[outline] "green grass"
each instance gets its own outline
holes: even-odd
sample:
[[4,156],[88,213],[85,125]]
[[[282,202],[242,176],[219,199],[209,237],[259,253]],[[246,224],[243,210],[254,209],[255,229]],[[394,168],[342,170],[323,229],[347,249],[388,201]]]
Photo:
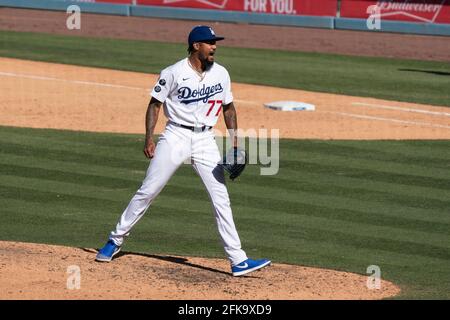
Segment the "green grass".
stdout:
[[[232,48],[219,46],[217,60],[229,69],[233,81],[280,87],[385,99],[445,106],[450,106],[450,63],[350,56],[257,49]],[[0,56],[124,70],[151,73],[158,73],[165,67],[186,56],[186,46],[182,44],[175,44],[139,41],[94,38],[0,31]]]
[[[382,277],[400,285],[403,291],[400,298],[417,299],[450,299],[450,141],[341,141],[281,140],[280,145],[280,170],[276,176],[261,176],[259,165],[249,165],[237,183],[228,183],[235,220],[245,250],[251,257],[267,257],[279,262],[349,271],[364,274],[369,265],[380,265]],[[0,127],[0,239],[97,248],[103,244],[131,197],[142,182],[148,163],[141,153],[142,137],[134,135],[89,133],[65,131]],[[189,166],[183,166],[177,172],[144,217],[135,227],[125,246],[126,251],[158,254],[174,254],[213,257],[224,257],[207,195],[200,180]]]

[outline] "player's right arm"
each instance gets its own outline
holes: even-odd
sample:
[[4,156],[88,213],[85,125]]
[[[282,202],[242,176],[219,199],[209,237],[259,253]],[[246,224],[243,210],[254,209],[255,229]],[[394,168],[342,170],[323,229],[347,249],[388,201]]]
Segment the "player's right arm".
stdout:
[[160,101],[153,97],[152,97],[147,109],[146,116],[146,132],[144,148],[144,153],[147,158],[153,158],[155,149],[155,144],[153,138],[154,131],[156,126],[160,109],[162,105]]
[[161,107],[172,89],[173,82],[174,77],[172,71],[170,67],[163,70],[160,75],[151,93],[151,99],[147,109],[146,118],[146,133],[144,149],[144,153],[147,158],[153,158],[156,146],[153,140],[154,129],[155,129]]

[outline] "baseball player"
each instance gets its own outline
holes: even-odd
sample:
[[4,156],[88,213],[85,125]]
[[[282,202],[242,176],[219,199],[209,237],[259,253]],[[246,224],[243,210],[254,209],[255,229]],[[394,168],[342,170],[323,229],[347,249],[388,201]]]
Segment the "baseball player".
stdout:
[[[96,260],[109,262],[120,250],[125,238],[150,206],[152,202],[182,163],[189,159],[194,169],[202,180],[210,197],[217,226],[226,254],[229,259],[233,276],[240,276],[267,266],[272,262],[266,259],[257,260],[249,259],[243,250],[233,219],[229,196],[226,188],[223,168],[220,164],[221,157],[211,129],[216,123],[222,109],[227,128],[234,133],[237,129],[237,119],[233,99],[229,74],[224,67],[215,62],[216,42],[225,39],[215,35],[213,29],[207,26],[196,26],[188,36],[189,56],[163,70],[151,93],[151,98],[146,115],[146,131],[144,153],[146,157],[152,159],[142,184],[123,213],[114,231],[112,231],[106,244],[97,254]],[[161,105],[168,120],[164,131],[155,146],[153,136]],[[234,134],[232,138],[233,147],[237,147],[237,138]]]

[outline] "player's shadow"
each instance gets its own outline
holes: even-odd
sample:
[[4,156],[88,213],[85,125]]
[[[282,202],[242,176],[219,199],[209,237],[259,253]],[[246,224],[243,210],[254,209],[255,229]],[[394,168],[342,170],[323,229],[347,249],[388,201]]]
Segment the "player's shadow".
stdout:
[[431,70],[412,69],[407,69],[401,68],[403,69],[398,69],[399,71],[416,72],[432,74],[437,75],[446,76],[450,76],[450,72],[437,71]]
[[[187,258],[168,256],[149,254],[129,252],[124,252],[120,251],[115,257],[117,258],[121,256],[128,255],[133,255],[151,258],[157,259],[169,262],[183,265],[199,269],[216,273],[224,274],[225,275],[230,276],[230,272],[225,272],[221,270],[216,269],[209,267],[207,267],[189,262]],[[243,277],[254,278],[259,278],[253,275],[244,275],[246,276],[241,276],[241,278]]]
[[[169,256],[161,255],[149,254],[121,251],[113,258],[116,259],[122,257],[120,256],[133,255],[140,256],[150,258],[157,259],[169,262],[183,265],[203,270],[211,272],[218,273],[230,276],[231,273],[209,267],[204,266],[189,262],[187,258]],[[89,249],[85,248],[78,248],[86,252],[93,253],[97,254],[98,250]],[[255,278],[259,278],[253,275],[246,275],[241,277]]]
[[187,258],[168,256],[162,255],[148,254],[122,251],[118,253],[115,257],[116,258],[127,255],[133,255],[145,257],[150,258],[157,259],[169,262],[183,265],[203,270],[218,273],[229,275],[229,273],[216,269],[213,268],[200,265],[189,262]]

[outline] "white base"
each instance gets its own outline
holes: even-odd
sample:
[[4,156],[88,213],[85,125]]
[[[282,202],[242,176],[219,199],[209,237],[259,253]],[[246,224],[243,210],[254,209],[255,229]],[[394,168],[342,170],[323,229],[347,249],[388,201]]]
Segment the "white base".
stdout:
[[289,101],[277,101],[275,102],[266,103],[263,105],[267,108],[275,110],[286,111],[313,111],[315,110],[315,106],[311,104],[303,103],[305,102]]

